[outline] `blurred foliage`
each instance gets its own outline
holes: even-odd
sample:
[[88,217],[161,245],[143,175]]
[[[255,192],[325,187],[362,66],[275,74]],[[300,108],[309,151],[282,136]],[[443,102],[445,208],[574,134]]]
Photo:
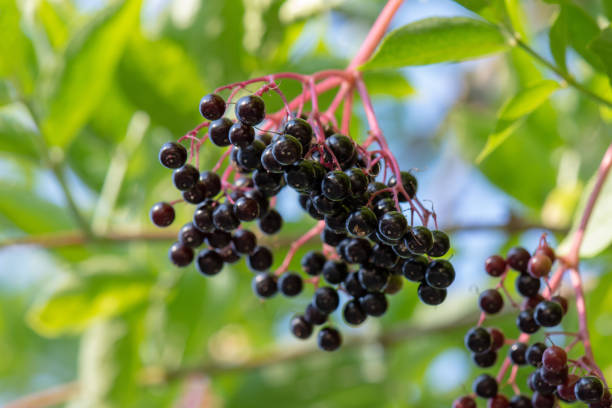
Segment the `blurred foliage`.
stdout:
[[[243,407],[448,407],[456,394],[466,392],[474,373],[462,348],[465,315],[474,313],[475,294],[465,289],[451,294],[449,303],[432,310],[419,305],[412,286],[394,297],[388,315],[359,329],[343,328],[358,344],[332,354],[310,351],[314,342],[299,343],[285,330],[292,311],[304,308],[307,297],[260,302],[251,295],[249,270],[241,263],[214,279],[203,279],[190,268],[178,271],[165,260],[168,243],[105,239],[85,240],[81,238],[54,249],[9,248],[0,248],[0,403],[64,382],[80,380],[81,391],[68,407],[180,406],[192,388],[203,387],[210,400],[205,406]],[[199,97],[217,86],[276,71],[308,72],[345,66],[384,4],[383,0],[307,1],[303,0],[141,1],[0,0],[0,23],[4,35],[0,53],[0,240],[47,237],[51,242],[79,230],[78,212],[100,233],[111,231],[149,233],[148,209],[156,201],[173,199],[167,172],[157,162],[158,147],[197,125]],[[574,76],[589,91],[611,100],[612,50],[612,1],[447,0],[434,2],[443,16],[450,10],[462,16],[415,21],[393,31],[364,69],[364,78],[391,130],[389,137],[402,157],[439,159],[448,145],[454,158],[476,171],[507,200],[508,208],[528,221],[563,229],[579,218],[591,180],[612,133],[612,108],[599,105],[547,70],[508,38],[510,26],[556,65],[561,74]],[[589,315],[596,355],[605,372],[612,376],[612,354],[607,346],[612,333],[610,260],[612,181],[607,182],[583,247],[590,273]],[[462,90],[440,123],[432,124],[424,137],[404,117],[414,99],[429,94],[416,72],[398,67],[477,58],[494,52],[498,56],[456,67]],[[280,256],[310,220],[300,218],[286,223],[282,233],[271,242]],[[185,375],[164,377],[160,372],[179,373],[202,365],[215,368],[210,378]],[[401,327],[406,341],[375,343],[376,336]],[[367,135],[357,107],[351,130],[355,139]],[[204,148],[200,160],[206,166],[216,161],[219,151]],[[521,234],[507,233],[501,243],[500,252],[521,239]],[[500,315],[494,324],[513,332],[513,318]],[[293,96],[301,90],[295,84],[281,83],[284,92]],[[281,107],[277,98],[266,98],[270,110]],[[455,179],[446,174],[436,182],[450,186]],[[334,94],[321,95],[321,106],[329,105]],[[186,208],[180,209],[178,219],[188,219]],[[459,257],[465,248],[457,241],[455,250]],[[74,194],[67,198],[62,183]]]

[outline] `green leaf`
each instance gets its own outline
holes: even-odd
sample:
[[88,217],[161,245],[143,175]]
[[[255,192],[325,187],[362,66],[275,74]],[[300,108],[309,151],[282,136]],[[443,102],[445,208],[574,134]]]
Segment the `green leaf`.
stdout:
[[69,30],[66,21],[61,16],[56,9],[56,5],[47,0],[43,0],[38,5],[36,12],[36,16],[44,30],[51,45],[54,49],[59,50],[63,49],[69,38]]
[[38,159],[39,155],[39,150],[35,144],[38,137],[39,130],[27,107],[21,103],[14,103],[0,107],[0,151],[7,153],[17,154],[32,159]]
[[556,64],[562,71],[567,72],[566,57],[566,51],[568,44],[568,37],[567,18],[565,8],[562,8],[550,29],[549,36],[549,47]]
[[406,78],[400,72],[394,71],[375,71],[371,72],[365,72],[363,75],[363,79],[370,94],[374,95],[387,96],[398,98],[403,98],[414,93],[415,91]]
[[599,57],[591,50],[586,46],[600,34],[600,30],[596,20],[580,7],[570,4],[564,4],[562,7],[567,19],[567,36],[569,43],[580,56],[597,70],[605,71],[604,67]]
[[498,121],[494,133],[489,136],[485,146],[476,159],[477,164],[481,163],[485,158],[505,141],[522,123],[521,119],[532,112],[543,104],[555,90],[559,89],[559,85],[556,81],[550,80],[543,80],[528,88],[521,91],[505,103],[498,114]]
[[451,18],[429,18],[406,25],[391,32],[386,36],[378,50],[372,58],[362,66],[363,70],[386,68],[396,68],[413,65],[424,65],[445,62],[454,62],[472,59],[502,51],[508,46],[503,36],[496,26],[475,19],[459,17]]
[[525,26],[524,21],[526,21],[525,13],[521,6],[520,0],[506,0],[504,1],[508,17],[511,23],[512,28],[523,38],[528,39],[527,32]]
[[612,83],[612,28],[608,27],[600,33],[600,35],[593,40],[589,45],[588,48],[598,55],[605,67],[608,76]]
[[484,18],[492,22],[498,23],[503,21],[505,16],[504,7],[504,0],[456,0],[454,1],[471,11],[478,14]]
[[130,0],[114,8],[93,24],[89,24],[68,46],[65,57],[66,61],[64,69],[59,80],[59,84],[49,103],[48,113],[42,125],[43,134],[49,145],[64,147],[69,144],[89,118],[109,87],[117,64],[131,32],[138,23],[140,7],[140,0]]
[[94,321],[119,315],[141,303],[148,298],[153,282],[151,275],[128,273],[117,273],[105,272],[78,276],[72,276],[52,292],[36,303],[28,313],[27,319],[32,328],[41,334],[47,336],[56,336],[67,333],[78,333],[85,329]]

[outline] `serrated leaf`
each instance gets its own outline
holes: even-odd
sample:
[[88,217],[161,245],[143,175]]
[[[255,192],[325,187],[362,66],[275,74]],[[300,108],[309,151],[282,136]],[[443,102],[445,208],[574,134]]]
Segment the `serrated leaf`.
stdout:
[[551,53],[557,65],[562,71],[567,72],[566,57],[566,51],[568,43],[568,33],[566,12],[562,8],[550,29],[549,36],[549,45]]
[[43,134],[49,145],[64,147],[68,145],[87,121],[108,88],[117,64],[131,32],[138,22],[140,7],[140,0],[130,0],[112,9],[95,23],[87,26],[84,31],[78,34],[68,46],[65,57],[66,63],[59,80],[58,86],[50,100],[48,111],[42,126]]
[[559,88],[559,84],[555,81],[551,80],[543,80],[528,88],[521,91],[516,95],[507,101],[498,113],[498,121],[494,133],[489,136],[484,147],[476,159],[477,164],[481,163],[485,158],[505,141],[522,123],[521,119],[532,112],[548,100],[551,94]]
[[397,68],[414,65],[424,65],[445,62],[457,62],[481,57],[505,50],[508,46],[502,34],[496,26],[482,21],[463,17],[453,17],[451,18],[429,18],[406,25],[391,32],[386,36],[378,50],[372,58],[362,66],[362,70]]
[[396,71],[372,71],[363,73],[363,79],[370,94],[374,95],[387,96],[398,98],[402,98],[415,93],[415,91],[403,74]]
[[79,333],[95,321],[118,315],[130,309],[146,300],[152,287],[153,281],[150,275],[140,274],[111,273],[107,272],[72,277],[43,299],[38,301],[27,314],[28,323],[38,332],[46,336],[56,336],[67,333]]
[[604,65],[606,69],[607,74],[612,84],[612,28],[608,27],[600,33],[600,35],[593,40],[587,47],[597,55],[598,55]]
[[17,154],[32,159],[38,159],[39,155],[39,151],[35,144],[36,139],[39,131],[27,107],[21,103],[14,103],[0,107],[0,151]]

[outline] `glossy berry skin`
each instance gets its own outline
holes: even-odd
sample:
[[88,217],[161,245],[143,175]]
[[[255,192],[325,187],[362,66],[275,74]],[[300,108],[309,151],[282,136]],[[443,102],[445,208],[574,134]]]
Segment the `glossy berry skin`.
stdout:
[[281,135],[272,144],[272,153],[277,162],[284,166],[291,165],[298,161],[302,156],[303,153],[302,146],[296,138],[290,135]]
[[495,314],[501,311],[503,307],[504,303],[503,298],[499,291],[495,289],[489,289],[482,292],[479,297],[479,306],[482,311],[488,314]]
[[231,233],[219,229],[215,229],[207,234],[207,241],[210,247],[219,249],[224,247],[230,244],[232,238]]
[[550,258],[543,254],[536,254],[530,258],[527,268],[529,274],[533,277],[538,278],[543,277],[548,275],[551,269],[552,265]]
[[387,269],[376,267],[367,267],[369,268],[361,267],[357,273],[358,278],[360,283],[362,287],[368,291],[380,291],[384,289],[387,284],[389,280],[390,275]]
[[435,260],[429,263],[425,276],[425,280],[428,285],[435,288],[440,289],[446,289],[451,285],[455,278],[455,272],[453,267],[451,263],[445,260]]
[[502,275],[505,271],[506,267],[506,262],[501,256],[497,255],[492,255],[485,260],[485,270],[487,274],[493,277],[498,277]]
[[280,214],[274,209],[270,209],[265,215],[261,217],[258,223],[259,228],[264,234],[271,235],[278,233],[282,227],[283,223],[283,220]]
[[254,172],[252,177],[256,188],[267,197],[275,196],[281,190],[284,185],[284,180],[281,174],[275,173],[271,173],[257,169]]
[[481,353],[489,349],[491,346],[492,341],[490,333],[485,329],[481,327],[476,327],[469,330],[466,334],[464,338],[464,342],[466,347],[471,351],[475,353]]
[[211,198],[215,196],[220,193],[221,189],[221,180],[219,176],[215,173],[211,171],[205,171],[200,174],[200,181],[203,185],[206,198]]
[[521,332],[525,333],[530,334],[534,333],[539,330],[540,327],[534,318],[532,310],[525,310],[520,312],[516,320],[517,326]]
[[382,217],[386,213],[392,211],[396,211],[395,201],[391,198],[378,198],[380,195],[375,196],[379,199],[377,199],[374,203],[372,210],[377,217]]
[[198,255],[196,261],[196,265],[199,272],[206,276],[212,276],[218,274],[222,270],[223,266],[223,260],[221,256],[215,251],[211,250],[202,250]]
[[293,318],[290,323],[290,329],[294,336],[300,339],[306,339],[310,337],[313,331],[313,327],[311,323],[306,320],[304,316],[298,315]]
[[359,298],[364,296],[367,294],[367,290],[362,286],[359,280],[357,272],[350,272],[346,278],[343,283],[343,287],[348,294],[354,298]]
[[299,140],[305,151],[309,146],[313,136],[313,131],[311,125],[305,120],[301,118],[293,118],[285,123],[283,129],[284,133],[292,136]]
[[410,228],[404,237],[405,244],[413,253],[418,254],[424,254],[431,250],[433,246],[433,237],[431,231],[425,227],[421,226]]
[[303,160],[298,163],[290,166],[285,167],[285,172],[284,177],[287,185],[299,192],[306,193],[310,193],[319,184],[316,179],[315,168],[314,170],[313,162],[309,160]]
[[445,255],[449,251],[450,247],[450,240],[447,234],[442,231],[438,230],[431,231],[433,239],[433,244],[431,248],[427,252],[429,256],[434,257],[440,257]]
[[[418,186],[417,180],[411,173],[406,171],[400,172],[400,176],[402,183],[404,189],[408,195],[410,199],[414,198],[416,194]],[[388,185],[393,188],[397,183],[397,179],[395,175],[392,175],[389,180]],[[404,195],[400,193],[398,197],[400,202],[405,202],[409,200]]]
[[[327,227],[325,227],[321,234],[321,239],[325,244],[336,247],[340,245],[346,238],[346,233],[339,233]],[[339,253],[343,253],[340,250]]]
[[487,404],[487,408],[508,408],[510,405],[509,401],[506,396],[499,394],[488,400]]
[[418,255],[414,255],[413,257],[407,258],[403,264],[402,271],[405,278],[411,281],[416,282],[420,282],[424,281],[426,272],[429,265],[429,263],[426,257]]
[[222,147],[229,146],[231,143],[229,139],[229,132],[234,123],[230,119],[226,118],[221,118],[210,123],[208,131],[209,137],[213,144],[217,146]]
[[542,378],[541,373],[541,369],[537,369],[537,370],[533,372],[529,375],[527,383],[529,387],[532,391],[537,392],[543,395],[552,395],[556,389],[556,387],[549,384]]
[[359,325],[365,321],[367,317],[367,315],[362,308],[358,300],[351,300],[344,305],[343,311],[343,315],[344,319],[348,324],[355,325]]
[[317,337],[319,349],[320,348],[325,351],[333,351],[339,348],[342,342],[342,339],[339,331],[334,328],[330,327],[325,327],[319,331],[318,338]]
[[223,248],[215,250],[222,258],[224,263],[232,264],[235,263],[241,259],[239,253],[234,249],[232,245],[227,246]]
[[496,350],[497,350],[504,346],[505,342],[505,337],[503,333],[498,329],[494,328],[489,328],[488,331],[490,333],[492,341],[491,342],[491,349]]
[[408,227],[406,218],[401,213],[396,211],[392,211],[385,214],[379,219],[378,224],[378,229],[381,234],[385,237],[391,240],[398,240],[403,237],[406,232]]
[[558,303],[561,305],[563,312],[564,316],[567,313],[569,306],[568,300],[564,297],[557,295],[558,296],[553,296],[551,299],[551,301]]
[[237,148],[237,163],[244,169],[248,171],[252,171],[262,167],[261,164],[261,158],[265,147],[262,142],[258,140],[254,140],[251,144],[243,148]]
[[567,380],[569,371],[567,366],[562,369],[563,370],[557,371],[549,371],[545,369],[541,369],[541,376],[548,384],[556,386],[563,384]]
[[346,223],[346,230],[354,236],[364,237],[369,235],[376,230],[377,224],[377,218],[373,211],[366,207],[362,207],[348,215]]
[[277,292],[278,288],[276,278],[275,276],[267,273],[259,273],[252,279],[252,287],[255,294],[259,297],[263,299],[273,297]]
[[526,396],[522,395],[516,395],[511,398],[510,403],[510,408],[533,408],[532,404],[531,399]]
[[303,283],[302,279],[298,274],[291,272],[284,272],[278,279],[278,287],[281,293],[287,297],[291,297],[296,296],[301,293],[303,287]]
[[200,174],[196,168],[189,164],[187,164],[173,171],[173,183],[177,189],[183,191],[188,190],[194,187],[200,176]]
[[194,255],[192,247],[191,247],[179,242],[176,242],[169,248],[168,255],[169,258],[173,264],[179,267],[184,267],[188,265],[193,261]]
[[333,201],[340,201],[347,197],[350,193],[350,179],[343,171],[331,171],[326,174],[321,183],[321,190],[324,196]]
[[180,230],[178,235],[180,243],[187,246],[192,248],[196,248],[202,245],[205,239],[205,234],[196,228],[193,223],[189,223],[184,225]]
[[361,238],[354,238],[349,240],[344,249],[345,258],[347,262],[357,264],[355,263],[361,264],[367,261],[371,253],[372,248],[370,243],[367,239]]
[[432,306],[435,306],[443,303],[446,297],[447,293],[445,289],[441,289],[433,288],[429,286],[425,283],[421,283],[417,290],[417,294],[422,303]]
[[321,325],[326,322],[328,318],[328,314],[323,312],[311,303],[309,303],[305,310],[304,316],[305,320],[314,325]]
[[545,327],[553,327],[559,324],[563,317],[563,310],[560,304],[556,302],[548,301],[542,301],[536,306],[534,313],[534,317],[536,321],[540,326]]
[[327,259],[322,253],[314,251],[310,251],[301,259],[301,264],[303,271],[309,275],[314,276],[319,275],[322,271],[325,263]]
[[351,168],[344,173],[349,177],[351,184],[351,192],[353,196],[365,193],[367,189],[369,182],[369,178],[362,169],[356,168]]
[[562,400],[566,402],[572,402],[576,401],[576,396],[574,390],[575,385],[581,377],[573,374],[569,374],[563,383],[557,386],[556,395]]
[[175,218],[175,211],[172,205],[168,203],[164,202],[158,202],[151,207],[150,214],[150,218],[153,224],[159,227],[166,227],[172,224]]
[[383,244],[376,244],[372,249],[369,261],[373,264],[379,267],[386,268],[391,268],[397,263],[399,258],[390,246]]
[[237,252],[241,254],[248,254],[252,253],[257,246],[257,240],[255,234],[248,230],[243,229],[239,229],[233,234],[232,239],[232,245]]
[[385,295],[379,292],[372,292],[359,299],[360,304],[365,313],[368,315],[376,317],[382,316],[388,309],[388,302]]
[[264,246],[259,246],[254,249],[252,253],[248,256],[247,261],[249,268],[255,271],[264,271],[268,270],[271,266],[273,262],[273,255],[269,248]]
[[355,148],[352,141],[349,137],[339,134],[334,134],[326,139],[325,144],[331,151],[341,166],[353,158],[355,152]]
[[556,346],[552,346],[547,348],[544,352],[542,356],[542,364],[544,369],[551,371],[560,371],[566,366],[567,362],[567,354],[563,348]]
[[574,386],[574,390],[576,398],[579,401],[587,403],[594,403],[600,401],[604,393],[603,384],[599,378],[592,376],[587,376],[579,379]]
[[159,161],[164,167],[174,169],[182,167],[186,163],[187,157],[187,151],[185,147],[175,142],[169,142],[162,145],[159,154]]
[[555,396],[551,394],[543,394],[539,392],[535,392],[532,397],[532,402],[533,408],[554,408],[556,400]]
[[235,109],[236,118],[243,123],[250,126],[255,126],[264,120],[266,112],[265,111],[265,103],[261,97],[254,95],[249,95],[242,97],[236,102]]
[[322,194],[317,194],[312,198],[312,202],[316,209],[321,213],[325,215],[334,215],[340,212],[343,207],[340,201],[334,201],[330,200]]
[[313,305],[317,307],[321,311],[327,314],[331,313],[338,307],[339,303],[339,298],[338,294],[336,290],[330,287],[319,287],[315,292],[313,298]]
[[535,367],[540,367],[542,364],[542,358],[543,354],[547,347],[544,343],[537,342],[529,346],[526,352],[526,359],[529,364]]
[[527,297],[532,297],[538,294],[541,284],[540,279],[534,278],[527,274],[521,274],[516,278],[515,285],[517,290],[522,296]]
[[464,396],[456,399],[453,403],[452,408],[477,408],[476,401],[475,403],[474,399],[468,396]]
[[275,173],[283,173],[283,166],[275,159],[272,151],[273,147],[272,145],[268,145],[263,151],[260,158],[261,164],[264,169],[270,172]]
[[472,358],[475,364],[479,367],[483,368],[487,368],[493,366],[497,360],[497,352],[491,349],[480,353],[473,353]]
[[200,101],[199,106],[199,110],[201,114],[205,119],[210,120],[216,120],[220,118],[225,114],[226,104],[223,98],[219,95],[214,93],[205,95]]
[[527,344],[520,342],[515,342],[510,348],[509,352],[509,356],[513,364],[520,365],[525,365],[527,361],[526,360],[526,352],[528,347]]
[[224,231],[231,231],[235,229],[240,225],[240,221],[234,214],[234,210],[233,206],[229,203],[223,203],[215,208],[212,215],[213,223],[215,226],[217,228]]
[[519,272],[523,273],[527,273],[527,267],[529,260],[531,256],[527,250],[522,247],[512,247],[508,252],[506,260],[508,265],[513,269]]
[[604,392],[602,397],[598,402],[594,402],[589,404],[589,408],[608,408],[612,407],[612,395],[608,389],[604,389]]
[[231,144],[237,147],[241,148],[245,148],[251,144],[255,139],[255,132],[252,126],[249,126],[241,122],[236,122],[230,127],[228,137]]
[[328,283],[333,284],[338,284],[344,281],[348,274],[348,269],[346,264],[341,261],[329,260],[325,262],[322,270],[322,274],[324,278]]
[[234,213],[238,220],[247,222],[252,221],[259,217],[260,213],[260,208],[258,202],[254,199],[246,197],[241,197],[234,202],[233,209]]
[[256,189],[251,189],[253,190],[246,191],[244,194],[245,197],[256,199],[260,207],[260,215],[267,213],[269,209],[269,201],[267,197],[260,191]]
[[490,399],[496,396],[498,391],[498,383],[494,378],[487,374],[483,374],[477,377],[473,383],[473,390],[476,395],[482,398]]
[[194,186],[190,189],[182,192],[182,195],[185,202],[192,204],[199,204],[204,201],[207,197],[206,188],[205,184],[199,179]]

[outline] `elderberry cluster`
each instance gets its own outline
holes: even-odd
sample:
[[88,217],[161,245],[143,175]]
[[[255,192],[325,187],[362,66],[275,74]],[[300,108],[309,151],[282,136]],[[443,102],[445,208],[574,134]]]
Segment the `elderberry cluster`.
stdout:
[[[187,162],[189,152],[180,143],[170,142],[163,145],[159,154],[161,164],[173,170],[173,183],[182,193],[184,202],[196,205],[192,221],[181,227],[177,242],[170,247],[169,258],[177,266],[187,266],[195,259],[197,269],[206,276],[217,275],[226,263],[234,263],[244,256],[248,266],[255,274],[251,286],[259,298],[270,298],[280,291],[283,295],[293,297],[301,293],[305,283],[313,283],[317,289],[305,311],[291,319],[291,332],[299,339],[310,338],[316,326],[328,323],[330,314],[340,306],[340,290],[351,297],[343,306],[342,315],[349,325],[360,325],[368,316],[381,317],[388,309],[387,295],[397,293],[403,286],[402,276],[418,284],[418,297],[427,305],[438,305],[446,299],[446,290],[455,279],[455,272],[449,260],[440,259],[450,248],[449,238],[444,232],[410,224],[398,204],[414,199],[417,189],[417,179],[409,172],[400,172],[400,182],[405,194],[398,194],[397,174],[379,182],[382,158],[358,145],[349,137],[335,132],[330,126],[323,129],[324,137],[316,137],[308,118],[290,116],[274,130],[267,132],[256,131],[255,127],[266,118],[264,101],[257,95],[244,96],[235,103],[236,122],[224,116],[228,105],[220,95],[210,93],[200,101],[200,112],[209,122],[207,136],[214,145],[231,148],[231,165],[239,175],[232,182],[212,171],[201,171]],[[310,217],[325,224],[320,233],[321,241],[329,247],[324,251],[311,251],[302,258],[301,265],[306,278],[294,271],[279,270],[270,272],[274,259],[272,249],[260,243],[261,236],[250,231],[245,223],[256,222],[263,235],[273,235],[282,228],[282,216],[271,205],[271,201],[286,185],[299,193],[298,204]],[[175,215],[172,204],[162,202],[154,205],[150,213],[152,223],[165,228],[173,222]],[[318,344],[324,351],[336,350],[342,343],[341,335],[335,327],[327,325],[318,332]],[[207,247],[195,254],[195,250],[205,243]]]
[[[510,398],[500,392],[498,379],[488,374],[481,374],[473,383],[473,395],[460,397],[453,403],[453,408],[476,408],[475,396],[486,399],[488,408],[549,408],[558,407],[559,401],[570,403],[577,401],[588,404],[589,408],[612,408],[612,397],[599,378],[588,373],[583,376],[575,375],[576,370],[582,371],[583,367],[575,361],[568,360],[567,352],[563,348],[553,345],[548,346],[542,342],[528,343],[506,339],[504,335],[499,329],[479,326],[469,330],[465,336],[465,345],[472,354],[472,359],[477,366],[487,368],[495,365],[500,350],[505,344],[509,345],[508,358],[515,367],[533,367],[532,371],[528,378],[527,385],[531,391],[530,395],[524,394],[517,394]],[[547,299],[540,293],[540,289],[544,289],[541,280],[547,277],[555,260],[554,252],[543,239],[533,255],[521,247],[512,248],[505,259],[498,255],[490,256],[485,262],[485,270],[489,276],[500,278],[500,282],[495,289],[488,289],[481,293],[478,302],[484,316],[499,313],[504,305],[504,298],[500,290],[511,269],[518,272],[515,281],[516,290],[523,298],[522,305],[512,304],[520,310],[515,322],[520,332],[530,335],[537,332],[541,327],[548,328],[559,325],[568,309],[568,300],[561,296],[553,296]]]

